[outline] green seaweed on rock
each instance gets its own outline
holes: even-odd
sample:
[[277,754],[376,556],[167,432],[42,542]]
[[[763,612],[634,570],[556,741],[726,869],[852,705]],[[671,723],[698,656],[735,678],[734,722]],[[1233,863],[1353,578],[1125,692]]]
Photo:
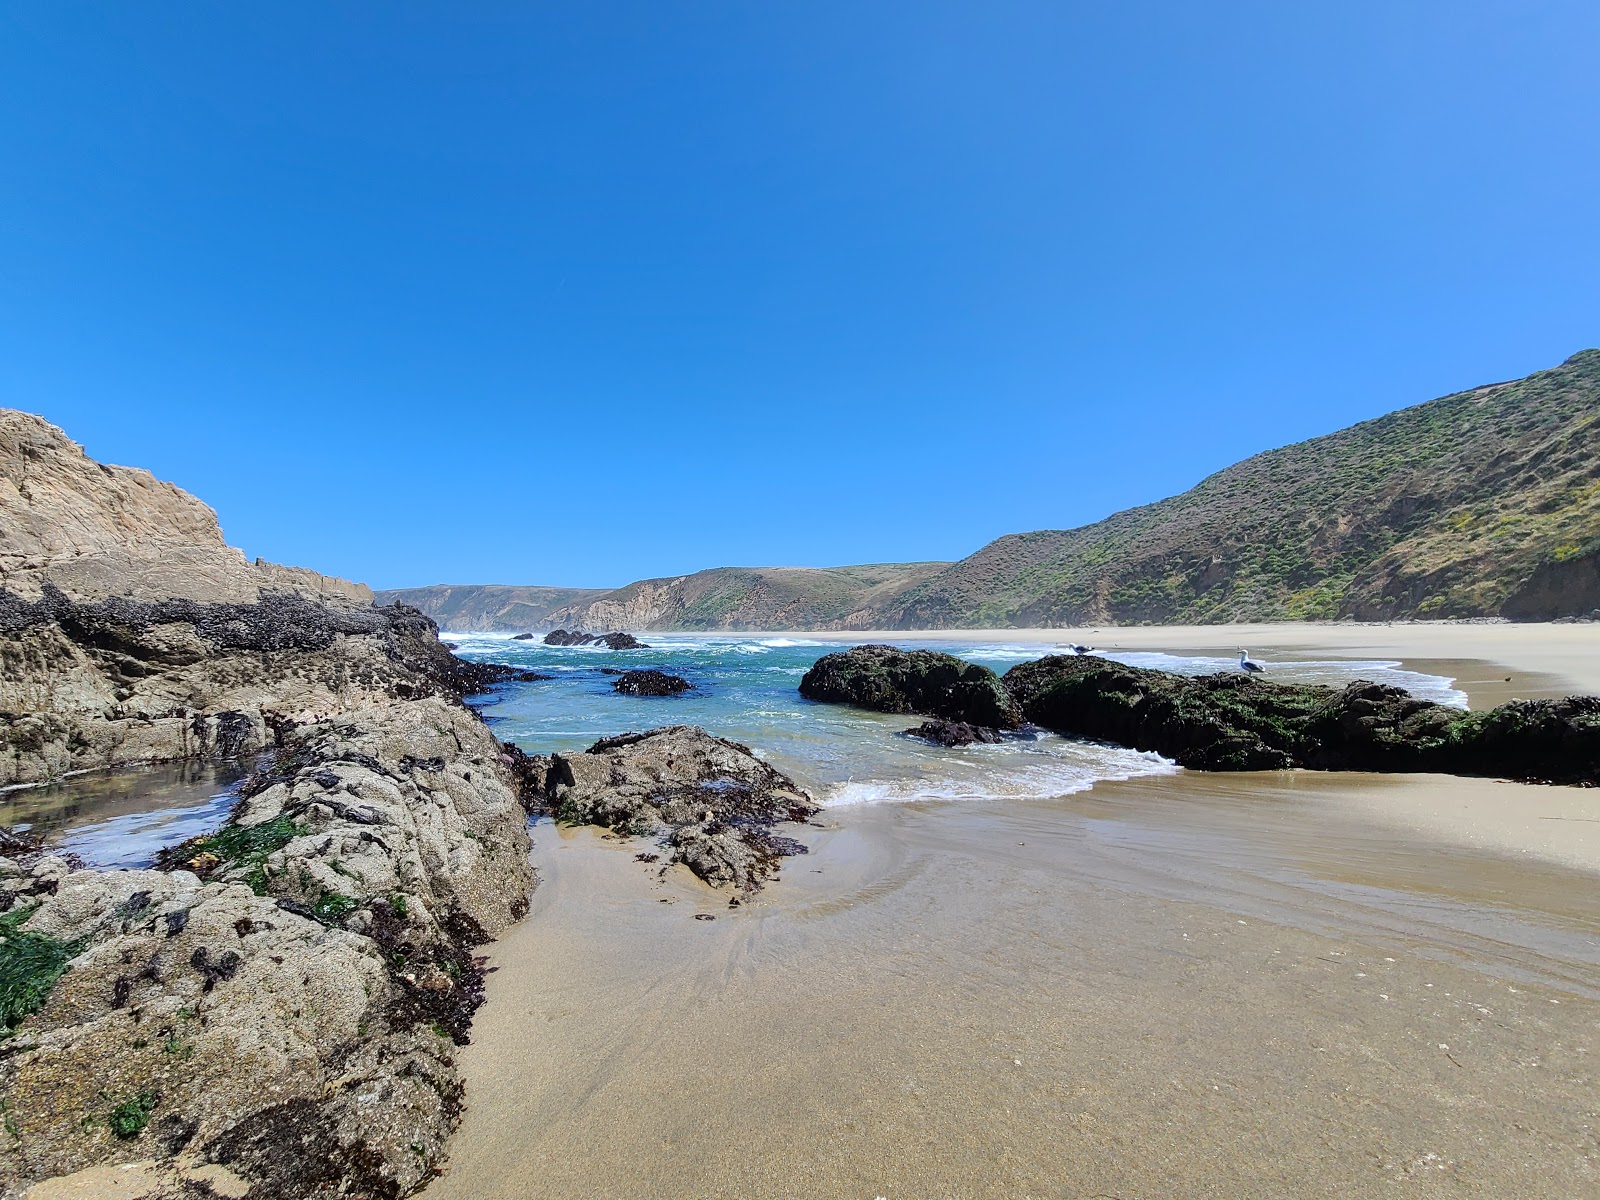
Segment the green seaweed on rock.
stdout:
[[45,934],[20,929],[35,909],[17,908],[0,915],[0,1041],[10,1037],[24,1019],[42,1007],[55,985],[66,971],[71,960],[82,948],[79,943],[63,941]]

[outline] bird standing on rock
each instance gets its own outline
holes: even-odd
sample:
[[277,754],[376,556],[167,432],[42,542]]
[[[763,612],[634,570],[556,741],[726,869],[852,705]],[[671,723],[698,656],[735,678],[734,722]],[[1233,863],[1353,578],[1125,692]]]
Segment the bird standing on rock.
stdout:
[[1241,649],[1239,653],[1239,669],[1247,674],[1264,673],[1265,669],[1262,665],[1250,659],[1247,650]]

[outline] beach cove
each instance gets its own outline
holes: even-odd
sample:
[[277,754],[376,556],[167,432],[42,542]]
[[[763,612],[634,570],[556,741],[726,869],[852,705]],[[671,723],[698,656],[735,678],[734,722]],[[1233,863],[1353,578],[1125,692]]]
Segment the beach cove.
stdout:
[[[836,804],[825,809],[778,881],[740,907],[678,870],[660,876],[633,860],[646,844],[540,822],[533,831],[540,882],[529,917],[489,949],[488,1000],[459,1059],[470,1101],[436,1196],[1138,1196],[1583,1195],[1597,1186],[1593,1050],[1600,1014],[1600,819],[1593,791],[1445,777],[1282,772],[1223,775],[1150,771],[1071,794]],[[1096,630],[1096,638],[1118,650],[1289,659],[1390,659],[1417,673],[1445,664],[1475,706],[1596,689],[1600,626],[1581,625],[1333,626]],[[855,635],[842,639],[1037,644],[1082,640],[1074,630]]]

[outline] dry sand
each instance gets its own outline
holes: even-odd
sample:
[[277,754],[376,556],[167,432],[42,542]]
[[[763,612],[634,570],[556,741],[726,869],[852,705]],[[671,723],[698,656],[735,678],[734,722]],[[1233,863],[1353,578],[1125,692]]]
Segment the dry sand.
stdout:
[[[1585,1197],[1600,1194],[1600,838],[1600,792],[1463,780],[1285,772],[1134,779],[1052,802],[881,805],[829,810],[779,884],[739,909],[674,870],[661,877],[632,857],[642,845],[540,826],[535,853],[544,878],[529,919],[493,948],[488,1000],[463,1057],[470,1106],[446,1175],[428,1193],[443,1200],[552,1197],[1118,1197]],[[1505,627],[1453,627],[1463,640],[1394,641],[1429,628],[1335,629],[1348,656],[1465,661],[1480,653],[1507,671],[1578,686],[1592,674],[1593,627],[1555,627],[1521,646]],[[1115,631],[1170,648],[1234,648],[1214,631]],[[1254,650],[1330,651],[1309,630],[1245,641]]]

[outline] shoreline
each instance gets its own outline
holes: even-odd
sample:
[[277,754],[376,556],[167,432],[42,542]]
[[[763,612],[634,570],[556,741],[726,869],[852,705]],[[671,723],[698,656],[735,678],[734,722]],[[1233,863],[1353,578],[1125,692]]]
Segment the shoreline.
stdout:
[[[812,1195],[915,1197],[1368,1195],[1410,1184],[1440,1195],[1586,1195],[1600,1176],[1589,1125],[1600,1014],[1600,791],[1463,777],[1288,771],[1178,774],[1105,782],[1058,800],[919,801],[826,808],[810,846],[769,889],[739,908],[675,872],[660,878],[635,864],[636,841],[537,826],[534,856],[543,880],[529,918],[490,948],[489,1000],[461,1064],[472,1098],[435,1195],[446,1200],[616,1196],[773,1198]],[[1556,625],[1493,640],[1499,628],[1450,642],[1404,629],[1276,629],[1250,649],[1461,664],[1475,707],[1495,691],[1566,687],[1596,677],[1584,657],[1600,629]],[[1123,648],[1231,649],[1240,628],[1116,630]],[[1065,641],[1072,631],[896,631],[884,640]],[[818,641],[862,642],[884,634],[805,634]],[[593,1153],[594,1130],[607,1130],[605,1154]]]
[[[802,639],[844,645],[883,642],[1019,643],[1040,645],[1042,654],[1052,647],[1079,641],[1107,651],[1162,651],[1233,656],[1246,647],[1259,658],[1324,656],[1392,660],[1413,671],[1451,676],[1468,695],[1473,708],[1492,707],[1512,699],[1560,698],[1570,694],[1600,694],[1600,623],[1414,623],[1332,624],[1296,623],[1193,626],[1121,626],[999,629],[632,631],[677,638]],[[472,631],[441,631],[443,638]]]
[[[1020,1196],[1363,1195],[1427,1179],[1448,1195],[1583,1195],[1600,1173],[1587,1124],[1600,997],[1594,870],[1545,861],[1535,848],[1472,848],[1379,820],[1345,803],[1370,777],[1277,771],[1252,775],[1180,775],[1107,783],[1060,801],[919,802],[825,810],[811,850],[765,892],[740,907],[674,872],[661,879],[632,860],[641,843],[540,824],[534,832],[542,883],[529,918],[490,948],[489,1001],[460,1063],[472,1098],[444,1175],[429,1191],[444,1200],[564,1197]],[[1420,803],[1461,781],[1435,777],[1384,777]],[[1471,781],[1548,798],[1565,790]]]

